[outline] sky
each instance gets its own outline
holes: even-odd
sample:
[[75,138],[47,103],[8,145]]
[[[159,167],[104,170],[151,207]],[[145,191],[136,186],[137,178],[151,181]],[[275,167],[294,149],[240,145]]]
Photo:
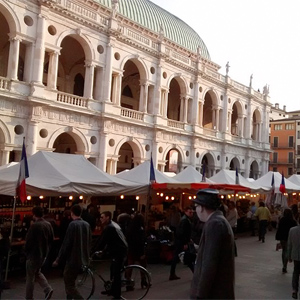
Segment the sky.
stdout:
[[229,75],[233,80],[248,86],[250,82],[250,77],[253,73],[252,87],[256,90],[263,91],[263,87],[268,83],[272,105],[278,103],[281,110],[285,104],[287,111],[300,110],[300,98],[298,86],[300,85],[300,0],[150,0],[182,20],[195,30],[206,44],[212,61],[221,66],[219,73],[226,75],[226,63],[230,62]]

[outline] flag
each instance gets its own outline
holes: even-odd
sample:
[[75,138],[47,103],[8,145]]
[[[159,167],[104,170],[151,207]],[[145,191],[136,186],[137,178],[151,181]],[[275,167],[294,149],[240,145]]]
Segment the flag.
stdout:
[[23,139],[22,154],[20,164],[19,175],[16,189],[16,193],[19,198],[22,202],[26,201],[26,184],[25,179],[29,177],[29,174],[27,160],[25,145],[25,139]]
[[283,171],[282,174],[282,178],[281,183],[279,189],[279,190],[281,193],[285,193],[286,189],[285,188],[285,181]]
[[151,154],[150,169],[150,182],[151,184],[156,182],[155,172],[153,162],[152,156]]
[[235,184],[239,184],[239,176],[238,169],[236,166],[236,171],[235,180]]
[[202,182],[206,182],[206,165],[205,162],[202,166]]

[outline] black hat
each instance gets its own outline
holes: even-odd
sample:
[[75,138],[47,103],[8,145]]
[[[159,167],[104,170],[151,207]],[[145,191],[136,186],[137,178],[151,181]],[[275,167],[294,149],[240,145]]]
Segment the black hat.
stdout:
[[213,209],[217,209],[220,205],[221,204],[220,200],[218,196],[219,192],[218,190],[214,189],[206,188],[208,189],[202,189],[197,192],[196,197],[196,198],[192,200],[194,202],[201,205],[202,206]]

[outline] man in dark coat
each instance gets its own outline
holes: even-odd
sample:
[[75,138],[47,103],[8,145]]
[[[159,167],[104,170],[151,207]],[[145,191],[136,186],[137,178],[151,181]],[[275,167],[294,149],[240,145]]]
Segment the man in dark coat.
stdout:
[[34,222],[29,229],[26,238],[25,248],[26,256],[26,299],[33,299],[34,284],[36,280],[43,289],[45,295],[45,299],[50,299],[52,295],[53,291],[47,280],[41,271],[41,267],[42,267],[45,261],[54,238],[53,230],[51,224],[43,218],[43,209],[40,207],[34,207],[32,210]]
[[[181,220],[177,229],[176,234],[174,248],[174,253],[173,258],[171,264],[169,280],[174,280],[181,279],[175,273],[177,263],[179,262],[179,258],[178,255],[182,252],[188,250],[188,245],[191,241],[191,234],[192,230],[191,219],[193,215],[193,208],[191,207],[186,207],[184,211],[184,214]],[[188,267],[193,271],[194,266],[193,262],[189,262]]]
[[[128,245],[125,237],[119,225],[112,221],[112,215],[110,211],[105,211],[101,213],[100,219],[104,229],[102,235],[98,239],[93,247],[93,251],[103,251],[106,247],[108,252],[112,258],[111,269],[112,285],[110,293],[113,297],[113,299],[121,299],[121,270],[127,257]],[[102,292],[105,293],[106,291]]]
[[91,238],[92,238],[90,226],[86,221],[82,220],[81,216],[82,210],[81,206],[79,204],[75,204],[75,205],[71,207],[71,217],[73,220],[69,225],[64,239],[60,250],[58,256],[52,265],[55,266],[65,263],[64,272],[64,278],[65,288],[67,299],[83,299],[75,285],[76,279],[78,275],[81,271],[83,266],[89,265],[90,250]]
[[220,205],[220,200],[218,196],[218,191],[213,189],[205,189],[198,191],[196,199],[193,200],[196,206],[196,212],[200,220],[205,222],[199,246],[191,288],[190,299],[235,299],[234,288],[234,238],[231,226],[226,219],[221,211],[217,209]]

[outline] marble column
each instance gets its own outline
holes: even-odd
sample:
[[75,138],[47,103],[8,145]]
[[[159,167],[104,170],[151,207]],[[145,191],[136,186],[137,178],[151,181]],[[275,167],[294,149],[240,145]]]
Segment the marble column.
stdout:
[[106,172],[107,155],[107,151],[108,143],[107,138],[108,138],[106,133],[101,133],[100,135],[99,158],[97,166],[99,168],[103,171]]
[[24,82],[31,82],[32,75],[32,71],[33,65],[32,63],[33,59],[33,44],[31,43],[27,44],[26,45],[25,59],[24,66]]
[[44,65],[45,47],[44,45],[45,41],[45,39],[46,17],[41,14],[39,14],[36,29],[37,27],[36,40],[34,54],[33,67],[32,80],[37,83],[42,84],[43,74]]
[[84,90],[84,96],[85,98],[92,99],[93,93],[94,75],[94,70],[95,66],[93,64],[87,63],[85,66],[85,73]]
[[27,140],[27,146],[26,151],[28,155],[29,156],[30,156],[36,153],[37,149],[38,130],[38,122],[36,121],[31,120],[28,125]]
[[101,100],[101,96],[103,88],[103,68],[99,67],[96,67],[95,70],[95,78],[96,76],[94,91],[94,99],[97,100]]
[[106,52],[106,61],[104,77],[104,81],[105,83],[103,93],[103,100],[107,102],[110,102],[111,100],[111,91],[112,73],[112,66],[113,50],[114,46],[112,43],[108,43],[107,45]]
[[10,151],[8,150],[2,150],[2,152],[1,165],[5,165],[9,163],[9,159]]
[[19,55],[20,45],[20,38],[16,37],[12,37],[14,38],[10,38],[10,45],[9,52],[8,67],[7,76],[9,79],[16,80],[18,79],[17,74],[18,76]]
[[59,53],[58,51],[54,51],[50,53],[49,64],[48,77],[47,84],[48,88],[55,90],[57,89],[57,85],[58,67],[58,61]]

